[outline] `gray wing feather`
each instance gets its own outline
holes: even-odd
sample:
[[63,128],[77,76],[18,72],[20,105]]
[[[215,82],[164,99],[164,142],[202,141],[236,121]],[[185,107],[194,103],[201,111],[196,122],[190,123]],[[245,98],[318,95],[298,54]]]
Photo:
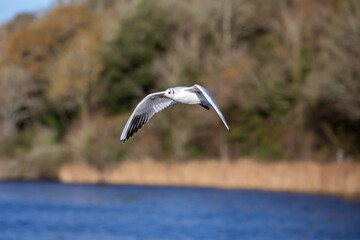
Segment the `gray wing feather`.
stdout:
[[194,89],[199,91],[204,98],[205,98],[207,102],[211,104],[211,105],[215,110],[221,119],[228,130],[229,130],[229,127],[217,104],[214,98],[210,92],[205,88],[199,85],[195,84],[193,87]]
[[143,126],[151,119],[151,117],[160,111],[170,106],[177,102],[169,98],[164,98],[160,97],[165,93],[163,92],[159,92],[150,94],[143,99],[137,106],[132,114],[128,120],[123,130],[123,131],[119,141],[124,142],[127,140]]

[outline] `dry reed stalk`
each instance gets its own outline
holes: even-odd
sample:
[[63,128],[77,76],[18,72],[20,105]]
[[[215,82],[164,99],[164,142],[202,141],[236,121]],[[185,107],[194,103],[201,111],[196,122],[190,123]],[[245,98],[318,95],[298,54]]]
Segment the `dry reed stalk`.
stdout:
[[332,194],[350,196],[360,196],[360,163],[328,163],[324,164],[310,161],[294,162],[283,162],[273,163],[255,162],[247,159],[239,160],[235,162],[228,162],[211,160],[207,161],[192,161],[184,163],[168,164],[154,161],[150,159],[139,161],[126,161],[109,170],[99,171],[87,165],[82,164],[68,165],[62,167],[59,173],[59,178],[61,182],[79,182],[94,183],[101,182],[113,184],[134,184],[157,185],[170,185],[201,186],[227,188],[254,189],[281,191],[303,192]]

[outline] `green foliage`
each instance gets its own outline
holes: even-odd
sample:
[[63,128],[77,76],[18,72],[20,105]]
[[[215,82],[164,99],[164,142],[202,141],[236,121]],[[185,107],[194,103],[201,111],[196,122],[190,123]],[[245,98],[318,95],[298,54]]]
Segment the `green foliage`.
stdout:
[[103,79],[106,85],[104,97],[104,106],[108,109],[110,113],[115,113],[129,109],[138,92],[148,92],[155,85],[155,80],[151,69],[153,60],[164,53],[170,41],[172,32],[174,31],[174,26],[169,15],[171,13],[156,1],[142,1],[132,15],[121,22],[120,27],[113,40],[108,44],[104,55],[105,67],[103,74]]
[[302,80],[302,83],[304,80],[308,75],[311,71],[311,58],[313,57],[311,51],[311,49],[304,49],[303,51],[302,49],[301,56],[300,69],[298,79]]
[[279,125],[279,122],[274,121],[260,113],[252,111],[248,111],[243,113],[243,117],[240,122],[236,129],[236,143],[240,145],[240,151],[242,155],[250,156],[254,156],[260,158],[264,158],[277,159],[281,158],[281,151],[280,147],[279,142],[275,140],[279,135],[281,125]]
[[196,80],[197,79],[200,77],[202,69],[201,63],[198,61],[185,62],[181,70],[180,76],[181,78],[180,82],[185,86],[193,84]]
[[71,111],[67,110],[62,112],[57,111],[57,109],[52,106],[48,106],[47,111],[46,109],[42,115],[43,116],[40,116],[38,120],[41,125],[54,129],[56,133],[56,140],[58,141],[62,141],[66,135],[68,129],[71,123],[76,117],[78,115],[77,111]]
[[32,136],[33,134],[31,130],[30,129],[25,131],[22,134],[18,135],[18,136],[14,142],[13,149],[13,153],[16,154],[21,154],[28,151],[30,149],[31,145]]
[[267,84],[266,82],[260,85],[257,90],[257,94],[259,98],[263,100],[262,106],[259,106],[261,111],[266,115],[270,115],[275,118],[282,118],[286,116],[291,110],[294,104],[295,98],[294,94],[291,90],[286,82],[282,81],[278,81],[273,84]]

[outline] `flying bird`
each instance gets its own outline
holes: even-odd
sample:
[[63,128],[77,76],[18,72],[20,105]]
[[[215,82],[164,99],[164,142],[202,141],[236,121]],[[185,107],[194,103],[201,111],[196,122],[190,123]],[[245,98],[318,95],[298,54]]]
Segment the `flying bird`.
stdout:
[[128,120],[123,130],[120,140],[122,142],[126,141],[143,126],[148,122],[153,115],[170,106],[178,102],[186,104],[198,104],[207,109],[214,108],[217,113],[223,122],[226,128],[229,130],[229,127],[216,102],[214,98],[210,92],[205,88],[196,84],[191,87],[178,87],[170,88],[164,91],[160,92],[153,93],[146,96],[136,107],[134,111]]

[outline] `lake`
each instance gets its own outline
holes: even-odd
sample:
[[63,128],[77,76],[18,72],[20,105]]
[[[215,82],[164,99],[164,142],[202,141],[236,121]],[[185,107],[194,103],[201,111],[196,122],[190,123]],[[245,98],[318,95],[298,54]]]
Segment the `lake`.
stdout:
[[74,240],[78,239],[93,240],[181,240],[202,239],[206,240],[237,239],[337,239],[360,239],[360,202],[329,196],[242,190],[227,190],[212,188],[167,187],[143,186],[131,186],[67,184],[39,182],[0,182],[0,240]]

